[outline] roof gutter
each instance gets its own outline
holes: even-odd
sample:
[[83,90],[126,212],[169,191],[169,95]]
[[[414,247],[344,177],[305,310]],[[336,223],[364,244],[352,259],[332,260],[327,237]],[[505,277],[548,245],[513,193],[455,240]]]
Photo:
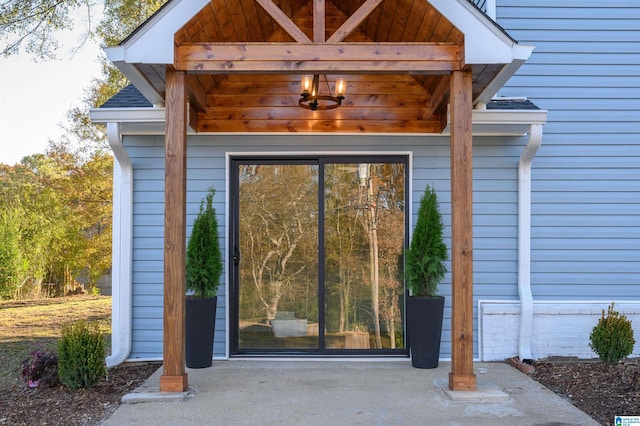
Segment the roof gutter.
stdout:
[[530,124],[529,139],[520,158],[518,172],[518,289],[521,309],[520,318],[519,343],[519,357],[521,361],[532,360],[533,318],[533,298],[531,288],[531,170],[532,162],[542,142],[542,124]]
[[106,358],[106,367],[112,367],[122,363],[128,358],[131,352],[132,314],[132,225],[133,217],[132,211],[133,191],[133,169],[132,164],[123,144],[121,125],[115,122],[111,122],[106,124],[108,141],[114,153],[113,195],[112,268],[112,354]]

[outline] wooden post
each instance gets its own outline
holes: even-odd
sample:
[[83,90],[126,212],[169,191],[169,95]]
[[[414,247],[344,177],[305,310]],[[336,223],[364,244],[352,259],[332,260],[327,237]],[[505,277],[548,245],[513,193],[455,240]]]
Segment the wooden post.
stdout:
[[186,73],[168,67],[166,73],[166,92],[165,96],[166,118],[165,153],[165,207],[164,230],[164,324],[163,347],[163,374],[160,378],[160,392],[182,392],[188,388],[188,379],[185,369],[185,297],[186,275],[185,269],[186,255],[186,132],[187,126]]
[[473,372],[473,265],[472,228],[473,224],[472,197],[472,75],[470,70],[453,71],[450,86],[451,144],[451,193],[452,215],[452,322],[451,326],[452,338],[452,361],[448,387],[452,390],[476,390],[476,378]]

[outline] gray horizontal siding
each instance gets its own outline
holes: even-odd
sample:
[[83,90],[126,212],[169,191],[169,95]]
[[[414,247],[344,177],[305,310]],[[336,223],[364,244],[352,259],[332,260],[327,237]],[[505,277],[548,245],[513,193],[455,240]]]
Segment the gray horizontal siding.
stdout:
[[[370,152],[380,151],[413,152],[413,175],[413,222],[425,184],[433,184],[438,192],[445,229],[445,241],[450,246],[451,205],[450,200],[449,139],[445,137],[418,137],[254,136],[201,136],[190,138],[188,149],[189,162],[188,203],[188,235],[200,201],[209,186],[214,185],[217,190],[215,204],[218,214],[223,250],[225,246],[225,151],[236,153],[277,151],[282,153],[311,152],[345,152],[365,149]],[[475,299],[515,299],[517,295],[517,163],[525,142],[524,138],[475,138],[474,143],[474,212]],[[162,335],[164,162],[161,138],[156,137],[128,136],[125,142],[134,165],[134,235],[133,270],[134,290],[133,358],[162,357]],[[450,329],[451,279],[448,274],[440,287],[440,293],[447,297],[447,310],[443,333],[442,356],[450,356]],[[223,300],[219,299],[215,349],[216,355],[223,355],[225,327]]]
[[597,299],[604,300],[640,298],[640,170],[640,25],[640,3],[636,0],[585,0],[578,2],[567,0],[498,0],[497,21],[519,42],[537,46],[530,59],[499,93],[508,96],[525,96],[542,108],[549,110],[548,122],[544,127],[543,145],[533,163],[532,205],[532,280],[534,297],[538,299]]

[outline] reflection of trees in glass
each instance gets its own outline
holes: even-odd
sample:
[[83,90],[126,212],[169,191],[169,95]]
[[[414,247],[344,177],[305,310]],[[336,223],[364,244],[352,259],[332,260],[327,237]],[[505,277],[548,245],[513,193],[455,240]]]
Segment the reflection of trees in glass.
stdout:
[[240,299],[242,320],[263,321],[273,320],[278,309],[295,311],[298,317],[306,318],[312,316],[317,317],[317,165],[248,165],[240,167],[240,209],[241,273]]
[[[392,163],[388,164],[364,164],[356,165],[334,164],[327,166],[325,180],[325,242],[326,282],[330,290],[328,298],[338,293],[339,301],[338,327],[328,324],[328,328],[342,332],[356,330],[363,324],[367,324],[366,329],[373,330],[376,347],[396,347],[395,339],[396,329],[402,330],[400,312],[399,305],[402,286],[398,276],[398,259],[402,252],[404,244],[404,164]],[[381,324],[384,324],[390,342],[383,344]],[[329,307],[327,318],[328,322],[337,320]]]

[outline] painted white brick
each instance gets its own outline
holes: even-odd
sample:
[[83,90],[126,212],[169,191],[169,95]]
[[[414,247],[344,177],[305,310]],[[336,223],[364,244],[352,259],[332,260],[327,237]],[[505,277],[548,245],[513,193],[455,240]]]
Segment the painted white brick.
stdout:
[[[555,356],[569,356],[588,359],[598,357],[589,346],[589,335],[601,316],[603,308],[606,311],[611,302],[553,302],[534,302],[534,311],[532,353],[535,360]],[[480,301],[479,335],[480,357],[482,361],[493,361],[502,360],[518,355],[520,308],[519,302],[501,301]],[[640,356],[640,301],[620,301],[615,303],[615,309],[626,316],[631,320],[636,342],[632,356]]]

